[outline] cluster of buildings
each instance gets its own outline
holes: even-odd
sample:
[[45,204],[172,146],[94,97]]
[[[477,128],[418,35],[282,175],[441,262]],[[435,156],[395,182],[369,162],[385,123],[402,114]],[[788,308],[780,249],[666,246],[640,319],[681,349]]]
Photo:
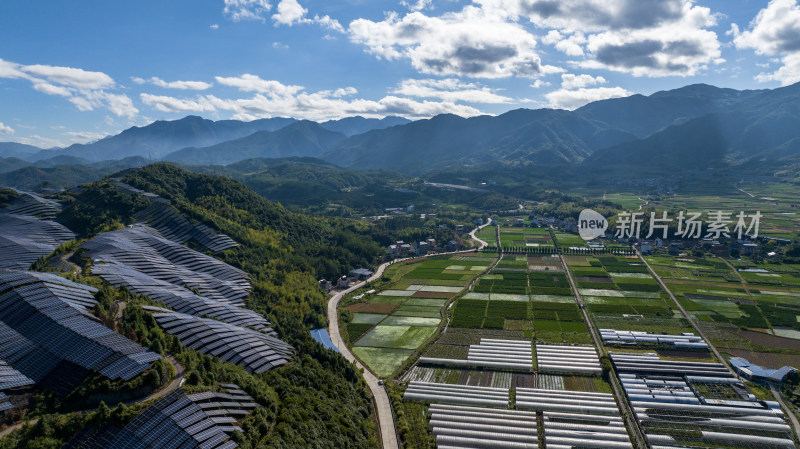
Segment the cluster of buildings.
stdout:
[[[707,248],[713,254],[719,256],[728,256],[732,251],[737,250],[739,255],[751,255],[756,254],[759,248],[759,244],[747,239],[738,240],[728,243],[713,239],[707,238],[696,240],[683,240],[665,241],[660,238],[656,238],[652,240],[639,239],[633,244],[639,247],[643,254],[653,254],[657,249],[667,248],[669,255],[677,256],[681,253],[699,246]],[[618,241],[622,242],[629,243],[629,239],[619,237]],[[606,236],[613,238],[610,234]]]
[[407,243],[401,240],[389,245],[387,249],[389,253],[393,258],[397,258],[426,255],[430,252],[435,252],[441,250],[435,239],[431,238],[418,242]]
[[319,282],[320,286],[326,293],[330,293],[333,289],[345,289],[349,287],[354,283],[367,280],[375,273],[367,268],[358,268],[351,270],[348,274],[340,276],[334,283],[325,279],[321,279]]

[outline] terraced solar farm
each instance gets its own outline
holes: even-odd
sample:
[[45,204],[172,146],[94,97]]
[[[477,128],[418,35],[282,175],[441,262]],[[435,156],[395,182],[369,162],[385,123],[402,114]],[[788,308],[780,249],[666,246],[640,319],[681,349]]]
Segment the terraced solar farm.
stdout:
[[238,446],[232,437],[234,432],[243,432],[237,421],[244,418],[260,406],[236,384],[222,384],[220,392],[204,392],[188,393],[179,389],[159,400],[139,414],[128,424],[121,429],[110,425],[100,429],[85,429],[79,432],[64,446],[65,449],[82,448],[156,449],[167,448],[199,447],[211,449],[231,449]]
[[[57,202],[18,191],[16,196],[0,214],[0,249],[3,255],[0,265],[0,413],[28,403],[26,397],[41,388],[65,397],[86,380],[100,376],[112,382],[128,382],[148,371],[161,356],[115,332],[96,317],[98,289],[67,280],[54,274],[27,271],[39,257],[50,255],[57,246],[78,236],[53,220],[61,207]],[[84,241],[76,251],[86,260],[82,274],[101,278],[110,284],[147,297],[172,309],[145,307],[163,331],[177,336],[182,345],[240,366],[251,373],[260,373],[288,363],[294,356],[294,348],[277,338],[270,324],[262,315],[242,307],[252,288],[248,274],[182,244],[191,241],[204,250],[219,251],[235,247],[237,243],[199,223],[193,223],[158,197],[118,182],[121,191],[150,200],[152,205],[133,217],[140,222],[118,231],[106,232]],[[233,432],[243,430],[236,424],[258,405],[236,385],[229,385],[220,393],[212,392],[187,394],[180,390],[174,391],[150,407],[122,429],[111,426],[101,429],[94,427],[75,436],[65,447],[97,448],[114,447],[202,447],[230,449],[237,446],[232,437]]]
[[0,252],[3,256],[0,260],[0,268],[8,268],[20,270],[27,270],[40,257],[48,255],[61,244],[74,238],[75,234],[62,225],[51,220],[62,207],[56,202],[43,198],[31,193],[16,191],[18,195],[8,206],[0,210]]
[[0,270],[0,360],[29,379],[61,395],[67,394],[93,371],[113,380],[118,379],[129,380],[148,369],[153,362],[161,357],[107,328],[89,313],[87,309],[95,304],[93,296],[97,289],[68,281],[55,275],[9,270]]
[[442,321],[442,308],[453,298],[463,290],[472,279],[488,268],[495,258],[488,254],[463,253],[449,256],[439,256],[393,265],[383,276],[393,280],[375,289],[370,286],[354,293],[346,310],[350,312],[349,321],[343,322],[342,327],[346,332],[354,354],[380,376],[388,376],[400,367],[417,349],[437,332]]

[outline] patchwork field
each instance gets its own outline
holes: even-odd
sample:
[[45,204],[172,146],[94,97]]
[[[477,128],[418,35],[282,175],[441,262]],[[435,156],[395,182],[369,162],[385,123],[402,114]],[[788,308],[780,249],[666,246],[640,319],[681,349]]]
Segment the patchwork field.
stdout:
[[487,268],[495,260],[488,252],[477,255],[466,253],[457,255],[427,258],[394,265],[388,269],[384,278],[389,280],[376,285],[366,286],[350,296],[341,318],[341,325],[356,355],[379,376],[388,376],[396,370],[422,345],[436,333],[442,321],[442,308],[466,287],[467,283]]
[[[727,261],[717,258],[691,258],[649,257],[648,261],[665,281],[669,288],[689,314],[693,316],[714,344],[720,349],[732,355],[750,353],[771,366],[779,364],[785,355],[800,354],[800,285],[800,270],[795,265],[763,264],[734,260]],[[765,353],[768,348],[781,348],[784,354]]]
[[[560,260],[557,256],[530,256],[505,254],[492,270],[478,279],[469,291],[459,298],[452,309],[450,327],[478,333],[480,329],[521,333],[522,337],[546,343],[590,343],[591,339]],[[500,238],[509,241],[522,232],[515,228],[500,228]],[[530,229],[541,235],[550,235],[547,230],[536,228],[525,228],[525,233]]]

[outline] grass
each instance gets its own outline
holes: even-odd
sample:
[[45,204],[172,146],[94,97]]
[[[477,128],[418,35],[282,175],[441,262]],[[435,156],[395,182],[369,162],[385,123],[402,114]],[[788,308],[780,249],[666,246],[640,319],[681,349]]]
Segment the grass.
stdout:
[[410,349],[399,349],[356,346],[352,348],[353,353],[368,366],[374,373],[380,377],[386,377],[390,375],[402,365],[405,360],[413,354],[414,350]]
[[389,348],[393,347],[395,342],[398,340],[410,329],[411,325],[404,326],[398,325],[377,325],[353,345],[357,347],[367,346],[372,347]]
[[355,313],[354,314],[351,323],[358,324],[376,324],[384,319],[389,315],[381,314]]

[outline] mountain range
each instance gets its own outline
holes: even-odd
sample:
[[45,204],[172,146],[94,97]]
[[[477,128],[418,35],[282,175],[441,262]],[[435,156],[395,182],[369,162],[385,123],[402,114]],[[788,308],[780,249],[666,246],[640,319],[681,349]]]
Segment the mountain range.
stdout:
[[55,165],[66,162],[80,164],[137,156],[152,160],[161,159],[191,165],[228,164],[253,158],[315,157],[349,169],[391,169],[414,176],[455,167],[572,167],[585,170],[696,167],[734,166],[754,162],[776,165],[800,161],[800,83],[771,90],[737,90],[697,84],[673,90],[594,102],[573,111],[549,109],[517,109],[498,116],[462,117],[446,114],[412,122],[395,116],[380,120],[354,117],[320,123],[288,118],[273,118],[244,122],[233,120],[213,121],[194,116],[172,121],[158,121],[144,127],[134,127],[96,142],[59,149],[41,150],[20,144],[0,143],[0,170],[9,170],[33,163]]

